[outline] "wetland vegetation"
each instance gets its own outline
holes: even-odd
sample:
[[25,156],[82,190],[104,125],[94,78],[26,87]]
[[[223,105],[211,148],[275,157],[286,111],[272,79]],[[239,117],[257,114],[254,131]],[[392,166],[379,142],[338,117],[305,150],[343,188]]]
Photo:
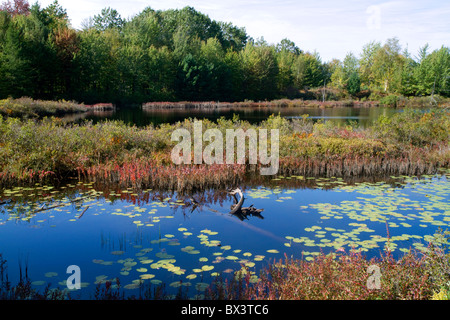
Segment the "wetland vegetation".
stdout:
[[[187,119],[183,122],[140,128],[113,121],[94,124],[88,122],[80,125],[68,124],[54,118],[41,121],[25,120],[14,118],[0,118],[1,168],[0,182],[4,184],[21,182],[25,183],[42,182],[47,178],[59,180],[70,177],[120,184],[125,187],[150,188],[163,188],[181,191],[214,187],[221,188],[236,183],[257,168],[247,165],[212,165],[208,166],[194,165],[174,165],[171,160],[171,151],[176,144],[170,140],[174,129],[184,128],[192,132],[194,119]],[[231,120],[220,118],[215,122],[203,120],[203,130],[215,128],[225,133],[225,129],[240,128],[245,129],[256,128],[280,129],[280,174],[311,176],[343,177],[418,174],[434,173],[437,168],[449,166],[449,112],[445,109],[422,111],[408,109],[389,118],[381,116],[374,126],[364,129],[351,126],[337,127],[330,123],[315,123],[307,118],[289,120],[274,115],[257,125],[237,119]]]
[[[450,266],[447,255],[448,245],[446,229],[449,222],[449,173],[446,169],[439,174],[419,177],[397,176],[373,182],[351,181],[341,178],[315,178],[295,176],[281,176],[265,182],[257,181],[246,183],[243,190],[248,203],[264,209],[260,217],[250,217],[244,221],[228,214],[232,198],[226,191],[211,189],[186,195],[166,191],[123,189],[116,186],[76,181],[59,187],[38,184],[28,187],[5,188],[0,196],[2,237],[12,242],[2,250],[0,293],[4,299],[233,299],[427,299],[447,297]],[[82,290],[68,290],[65,285],[65,267],[75,260],[83,271]],[[372,265],[379,265],[381,273],[381,290],[370,290],[367,286],[367,268]],[[28,249],[19,261],[19,268],[7,268],[15,263],[7,263],[4,256],[13,256],[26,245]],[[15,285],[13,279],[20,279]]]
[[[57,2],[45,8],[19,0],[0,6],[0,122],[0,299],[409,299],[450,299],[450,270],[448,248],[450,173],[449,50],[446,46],[429,53],[426,44],[415,59],[394,39],[365,45],[359,59],[349,52],[344,61],[323,62],[317,53],[306,52],[287,39],[276,45],[250,38],[242,28],[213,20],[192,8],[161,11],[148,8],[131,19],[122,19],[117,11],[106,7],[80,30],[71,28],[66,12]],[[280,170],[277,176],[260,177],[258,165],[173,165],[171,134],[180,127],[192,133],[194,120],[203,120],[203,130],[217,129],[224,134],[227,129],[279,129]],[[301,112],[289,117],[271,113],[256,121],[218,116],[205,119],[206,110],[230,108],[324,109],[337,107],[358,108],[391,108],[394,112],[382,112],[363,126],[355,122],[339,124],[314,119]],[[187,109],[181,120],[134,125],[132,120],[69,121],[61,116],[83,114],[92,109],[128,108],[130,104],[142,105],[144,111]],[[80,290],[68,290],[66,268],[75,264],[83,270]],[[233,214],[237,201],[227,190],[241,187],[247,211],[259,214]],[[368,268],[375,265],[380,269],[379,289],[370,289]]]
[[[192,118],[173,125],[140,128],[112,120],[98,123],[69,124],[55,118],[42,120],[0,119],[3,193],[0,197],[4,241],[16,243],[3,248],[3,256],[16,256],[13,252],[27,248],[27,266],[10,273],[10,278],[20,279],[16,287],[7,281],[2,284],[2,298],[71,299],[191,299],[419,299],[446,298],[448,294],[447,228],[449,219],[448,132],[449,114],[446,109],[424,110],[407,109],[391,117],[381,117],[371,128],[337,127],[331,123],[315,122],[306,117],[290,120],[275,115],[258,125],[235,119],[231,120],[203,121],[203,128],[276,128],[280,130],[280,174],[275,177],[262,177],[255,173],[256,167],[248,165],[192,165],[174,166],[170,160],[171,134],[176,127],[192,130]],[[234,199],[225,191],[234,186],[242,186],[247,204],[263,210],[259,216],[238,217],[229,214]],[[61,265],[70,265],[74,258],[84,271],[81,293],[67,290]],[[381,290],[369,290],[366,285],[367,267],[374,264],[381,266]],[[37,263],[43,256],[52,263],[42,265]],[[59,243],[43,241],[43,234]],[[41,249],[27,242],[44,243]]]

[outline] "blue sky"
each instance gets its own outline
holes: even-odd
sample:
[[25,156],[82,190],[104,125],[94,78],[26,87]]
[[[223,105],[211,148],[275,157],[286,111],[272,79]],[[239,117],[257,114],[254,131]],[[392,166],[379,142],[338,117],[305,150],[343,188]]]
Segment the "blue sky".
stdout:
[[[270,43],[279,43],[284,37],[292,40],[304,51],[317,51],[325,62],[334,58],[343,59],[349,51],[358,56],[364,44],[374,40],[382,42],[389,38],[398,37],[403,48],[407,48],[415,56],[420,47],[428,43],[433,51],[443,45],[450,46],[450,0],[418,1],[395,0],[389,1],[337,1],[333,0],[315,1],[283,0],[279,1],[267,0],[145,0],[112,1],[100,0],[59,0],[60,4],[67,10],[73,26],[79,29],[83,20],[98,13],[105,7],[111,7],[119,11],[123,18],[131,17],[149,6],[154,9],[172,9],[190,6],[216,20],[230,22],[239,27],[244,27],[249,35],[254,38],[262,37]],[[38,0],[43,8],[54,0]]]

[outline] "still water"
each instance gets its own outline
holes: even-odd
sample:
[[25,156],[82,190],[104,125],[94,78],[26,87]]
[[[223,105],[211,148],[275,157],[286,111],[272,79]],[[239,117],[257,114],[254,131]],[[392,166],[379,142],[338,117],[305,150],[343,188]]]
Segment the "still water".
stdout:
[[92,299],[97,284],[119,277],[121,286],[127,295],[138,295],[143,287],[163,283],[174,295],[180,286],[186,289],[191,297],[204,294],[206,288],[217,275],[230,276],[244,265],[253,273],[250,281],[256,281],[260,270],[270,262],[288,256],[310,261],[320,252],[360,251],[368,256],[379,257],[387,246],[397,257],[412,249],[423,250],[438,228],[447,229],[450,223],[450,170],[439,174],[419,177],[394,176],[382,181],[346,181],[339,178],[276,177],[264,183],[248,183],[241,186],[245,196],[244,207],[253,206],[263,212],[245,218],[228,214],[235,199],[223,190],[213,190],[187,195],[149,190],[113,189],[75,180],[61,187],[38,185],[28,188],[18,187],[0,190],[0,252],[7,263],[9,280],[14,283],[18,282],[20,266],[27,271],[35,289],[42,290],[46,286],[66,288],[67,267],[74,264],[80,267],[82,288],[71,292],[73,298]]
[[116,120],[120,120],[128,124],[139,126],[156,125],[164,123],[174,123],[182,121],[186,118],[208,119],[214,121],[221,117],[232,120],[234,115],[238,115],[241,120],[246,120],[253,124],[258,123],[266,119],[273,114],[288,118],[295,118],[304,115],[308,115],[315,120],[331,121],[338,125],[346,125],[352,123],[356,123],[363,127],[367,127],[371,125],[377,120],[380,115],[390,116],[402,109],[382,107],[343,107],[327,108],[323,109],[319,108],[287,107],[245,107],[210,109],[169,109],[165,110],[157,109],[143,109],[139,107],[133,107],[104,112],[92,112],[80,115],[75,115],[67,116],[66,119],[72,121],[79,122],[84,119],[96,122],[107,119]]

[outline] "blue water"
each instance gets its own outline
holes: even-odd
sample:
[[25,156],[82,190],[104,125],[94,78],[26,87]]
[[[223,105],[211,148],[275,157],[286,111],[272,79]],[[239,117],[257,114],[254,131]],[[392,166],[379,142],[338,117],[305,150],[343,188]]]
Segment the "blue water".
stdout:
[[182,121],[187,118],[208,119],[214,121],[222,117],[232,120],[236,114],[242,120],[255,124],[265,120],[273,114],[288,118],[300,118],[305,115],[309,115],[314,121],[321,120],[325,122],[329,121],[336,125],[347,125],[351,123],[356,123],[361,127],[369,127],[382,115],[389,116],[401,111],[402,109],[383,107],[335,107],[331,108],[303,107],[241,107],[210,109],[144,109],[136,107],[134,108],[125,108],[114,111],[100,112],[92,112],[83,114],[71,115],[65,117],[66,120],[80,122],[86,120],[95,122],[104,121],[105,119],[122,121],[128,124],[143,127],[150,125],[159,125],[165,123],[174,123]]
[[[0,206],[0,252],[7,261],[9,279],[13,283],[18,281],[20,266],[27,271],[35,289],[42,290],[49,283],[54,287],[65,288],[66,270],[69,265],[78,265],[81,270],[82,289],[70,292],[73,298],[91,299],[98,282],[119,277],[122,288],[127,295],[139,295],[139,287],[132,282],[144,275],[143,285],[165,283],[169,292],[175,293],[181,280],[191,296],[204,293],[203,288],[195,286],[199,283],[210,283],[218,273],[230,277],[246,263],[250,271],[255,272],[255,279],[261,269],[272,261],[286,256],[311,260],[318,252],[329,253],[341,249],[348,253],[352,250],[360,250],[369,257],[378,257],[383,251],[387,240],[373,241],[389,235],[395,246],[393,253],[398,257],[409,248],[418,249],[426,247],[427,241],[441,228],[446,229],[450,223],[449,180],[445,175],[418,177],[393,177],[387,181],[373,183],[365,182],[348,184],[338,179],[307,179],[309,188],[301,185],[306,181],[303,177],[281,177],[268,185],[243,186],[245,197],[244,207],[252,205],[263,210],[262,218],[252,216],[243,221],[228,214],[234,199],[222,191],[210,191],[192,195],[200,204],[194,209],[189,195],[167,194],[146,190],[134,194],[132,190],[116,190],[117,196],[88,184],[72,184],[63,189],[44,190],[40,188],[0,190],[0,201],[12,200]],[[66,205],[29,215],[45,204],[49,207],[56,204]],[[368,241],[377,247],[364,247],[363,241]],[[81,202],[69,203],[77,197],[83,198]],[[86,206],[90,206],[80,218]],[[159,261],[165,264],[152,265]]]

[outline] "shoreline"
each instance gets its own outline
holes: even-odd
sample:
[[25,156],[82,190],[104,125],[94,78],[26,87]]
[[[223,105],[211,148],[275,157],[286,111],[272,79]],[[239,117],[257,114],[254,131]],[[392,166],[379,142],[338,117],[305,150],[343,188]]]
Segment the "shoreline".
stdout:
[[410,97],[389,95],[394,98],[384,101],[383,99],[374,101],[370,100],[349,99],[333,100],[327,100],[323,101],[315,99],[285,99],[285,98],[268,101],[243,101],[239,102],[211,101],[191,101],[163,102],[159,101],[143,103],[141,108],[150,110],[167,109],[209,109],[232,108],[262,108],[266,107],[271,108],[293,108],[297,107],[302,108],[323,108],[346,107],[362,108],[379,107],[411,107],[415,108],[436,107],[450,107],[450,99],[436,96],[438,100],[431,96],[421,97]]
[[[238,102],[214,101],[187,101],[165,102],[161,101],[144,103],[139,106],[144,110],[187,110],[191,109],[196,110],[208,110],[242,108],[319,108],[319,109],[344,107],[357,108],[385,107],[400,108],[438,108],[443,109],[450,108],[450,98],[445,98],[440,96],[412,97],[390,95],[385,98],[393,97],[392,99],[372,101],[373,100],[353,99],[329,100],[322,101],[315,99],[290,99],[284,98],[268,101],[242,101]],[[33,118],[39,119],[45,117],[58,116],[58,117],[75,114],[82,114],[92,112],[113,112],[127,106],[118,106],[112,103],[98,103],[90,105],[74,101],[58,100],[36,100],[26,97],[14,99],[10,98],[0,100],[0,115],[4,117]]]
[[[247,164],[175,165],[171,159],[171,151],[176,144],[171,140],[172,131],[182,128],[193,131],[193,124],[190,119],[171,125],[141,128],[114,121],[81,124],[68,124],[56,118],[37,121],[0,118],[0,185],[19,183],[33,183],[48,180],[62,180],[69,177],[76,177],[95,182],[101,182],[125,186],[149,188],[157,187],[183,191],[219,187],[227,187],[243,180],[245,176],[259,173],[260,166]],[[370,177],[386,175],[417,175],[434,173],[439,168],[448,168],[450,164],[449,132],[450,113],[445,109],[423,112],[406,109],[390,118],[384,116],[374,127],[365,129],[350,127],[340,128],[329,124],[315,123],[309,119],[296,119],[288,120],[278,116],[273,116],[257,126],[241,120],[203,121],[204,129],[217,129],[223,132],[230,128],[239,127],[243,129],[271,128],[280,130],[279,163],[278,175],[299,175],[309,177]]]

